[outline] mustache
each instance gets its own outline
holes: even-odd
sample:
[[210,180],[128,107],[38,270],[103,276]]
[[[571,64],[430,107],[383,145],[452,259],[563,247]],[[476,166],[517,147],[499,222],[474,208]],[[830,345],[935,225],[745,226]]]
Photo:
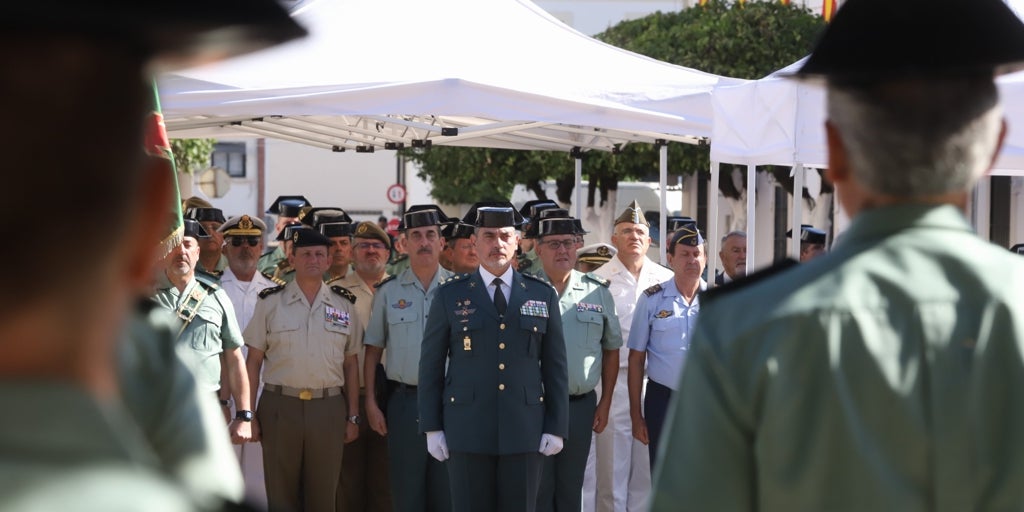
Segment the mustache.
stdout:
[[429,247],[421,247],[417,252],[417,254],[432,254],[433,252],[431,248]]

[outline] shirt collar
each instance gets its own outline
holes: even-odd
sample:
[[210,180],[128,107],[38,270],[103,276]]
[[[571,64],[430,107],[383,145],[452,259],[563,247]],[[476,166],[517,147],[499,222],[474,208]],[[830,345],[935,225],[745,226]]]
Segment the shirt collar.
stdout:
[[490,286],[496,277],[500,278],[505,285],[511,288],[513,271],[511,264],[501,276],[497,276],[489,272],[481,265],[479,268],[480,275],[486,285]]

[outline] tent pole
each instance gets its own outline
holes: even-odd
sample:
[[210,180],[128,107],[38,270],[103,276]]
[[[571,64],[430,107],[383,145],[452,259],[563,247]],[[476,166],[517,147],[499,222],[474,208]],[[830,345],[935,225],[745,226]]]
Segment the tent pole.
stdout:
[[794,167],[793,208],[791,224],[792,228],[790,243],[791,255],[795,260],[800,260],[800,239],[801,233],[803,200],[802,199],[805,181],[805,169],[802,163],[797,163]]
[[756,232],[755,210],[756,200],[756,166],[752,164],[748,164],[747,169],[747,217],[746,222],[747,244],[746,275],[753,274],[753,265],[755,260]]
[[667,264],[666,249],[666,242],[668,238],[667,227],[667,221],[666,202],[667,194],[666,190],[667,184],[667,170],[668,150],[667,143],[664,139],[659,139],[654,143],[659,149],[659,186],[660,190],[659,235],[659,251],[660,261],[663,265]]
[[718,219],[719,221],[719,184],[720,174],[719,163],[712,160],[710,164],[711,182],[708,187],[709,202],[709,210],[707,216],[708,243],[707,268],[708,281],[711,286],[714,286],[718,259],[719,243],[720,241]]
[[574,158],[575,186],[574,188],[575,192],[574,204],[575,208],[575,217],[578,219],[582,219],[582,151],[578,146],[572,149],[571,154]]

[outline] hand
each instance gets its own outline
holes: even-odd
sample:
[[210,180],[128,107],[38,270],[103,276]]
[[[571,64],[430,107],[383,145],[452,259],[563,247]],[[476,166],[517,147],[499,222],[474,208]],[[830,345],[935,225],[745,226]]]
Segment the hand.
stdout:
[[382,436],[387,436],[387,428],[386,421],[382,412],[375,401],[367,400],[366,405],[367,420],[371,429]]
[[608,423],[608,419],[610,412],[610,401],[601,401],[597,406],[594,415],[594,420],[592,430],[596,433],[600,434],[606,427]]
[[252,440],[252,427],[251,422],[246,422],[235,418],[229,426],[230,437],[233,444],[243,444]]
[[250,423],[251,437],[249,441],[252,442],[261,442],[262,438],[262,433],[260,425],[255,416]]
[[359,425],[346,421],[346,431],[344,441],[345,445],[358,439],[359,435]]
[[433,431],[426,433],[427,441],[427,448],[429,453],[437,460],[443,462],[449,458],[449,453],[444,431]]
[[645,445],[649,445],[649,436],[645,420],[641,415],[632,416],[632,434],[634,438]]
[[552,456],[558,454],[563,448],[563,438],[546,433],[542,435],[540,446],[538,451],[545,456]]

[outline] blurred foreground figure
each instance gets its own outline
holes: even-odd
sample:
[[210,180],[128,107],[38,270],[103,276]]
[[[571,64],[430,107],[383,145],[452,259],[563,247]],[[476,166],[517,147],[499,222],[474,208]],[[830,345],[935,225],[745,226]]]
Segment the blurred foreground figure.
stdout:
[[[143,1],[111,7],[98,2],[62,1],[5,5],[0,51],[0,106],[16,121],[0,127],[0,150],[12,171],[5,185],[16,191],[47,191],[47,208],[35,209],[42,224],[70,229],[25,229],[24,223],[5,221],[0,234],[33,249],[9,256],[19,268],[46,269],[12,274],[0,294],[0,397],[5,418],[0,424],[0,510],[193,510],[192,496],[165,479],[137,424],[129,418],[121,404],[115,353],[135,302],[147,293],[158,251],[156,226],[167,226],[167,210],[152,205],[172,205],[170,175],[164,164],[145,158],[143,139],[152,96],[151,66],[187,65],[288,39],[303,33],[274,2],[217,2],[182,1],[172,4]],[[11,208],[26,209],[35,206],[34,194],[18,192],[11,197]],[[69,123],[88,124],[89,133],[69,136]],[[88,191],[93,208],[82,208],[83,191]],[[66,248],[74,248],[76,264],[70,265]]]
[[852,223],[831,252],[788,270],[764,273],[708,293],[681,379],[656,486],[654,510],[695,511],[891,510],[916,511],[1019,510],[1024,504],[1024,406],[1018,391],[1024,383],[1024,260],[976,236],[963,214],[969,191],[995,160],[1005,128],[993,78],[1004,66],[1024,62],[1024,25],[1001,0],[980,0],[968,3],[950,0],[847,0],[799,74],[827,78],[829,176]]

